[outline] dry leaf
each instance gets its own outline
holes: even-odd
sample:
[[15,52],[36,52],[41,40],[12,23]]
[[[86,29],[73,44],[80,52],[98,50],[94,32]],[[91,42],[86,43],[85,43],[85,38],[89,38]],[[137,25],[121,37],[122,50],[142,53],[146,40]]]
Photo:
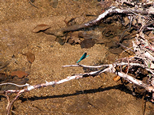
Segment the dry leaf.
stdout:
[[26,53],[22,55],[28,56],[27,57],[27,59],[29,63],[33,63],[35,59],[35,55],[33,53],[29,52]]
[[18,78],[22,78],[28,76],[28,73],[27,73],[23,71],[19,71],[21,70],[17,71],[13,71],[11,72],[11,76],[17,76]]
[[117,82],[118,81],[120,80],[120,76],[116,76],[112,79]]
[[38,25],[31,31],[35,33],[42,31],[44,31],[50,28],[50,26],[45,24],[41,24],[39,25]]
[[94,46],[95,45],[95,41],[92,39],[84,39],[80,44],[81,48],[90,48]]

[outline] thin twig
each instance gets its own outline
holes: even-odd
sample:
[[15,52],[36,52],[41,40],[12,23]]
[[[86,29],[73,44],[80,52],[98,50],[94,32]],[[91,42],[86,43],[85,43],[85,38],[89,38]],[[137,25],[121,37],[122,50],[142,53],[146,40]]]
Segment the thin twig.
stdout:
[[38,7],[33,4],[31,0],[28,0],[29,3],[34,7],[38,9]]
[[14,85],[18,87],[24,87],[30,85],[26,83],[27,84],[21,85],[16,84],[14,83],[8,82],[6,83],[1,83],[0,86],[3,85]]

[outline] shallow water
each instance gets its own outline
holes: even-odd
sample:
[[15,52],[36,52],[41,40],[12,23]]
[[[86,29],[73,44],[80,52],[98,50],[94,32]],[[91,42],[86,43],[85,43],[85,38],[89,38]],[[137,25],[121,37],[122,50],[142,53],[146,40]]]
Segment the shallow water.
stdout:
[[[0,25],[0,54],[2,61],[5,62],[9,61],[9,65],[1,72],[10,72],[14,70],[21,70],[29,73],[28,79],[29,79],[28,83],[32,85],[43,83],[46,81],[60,80],[74,74],[82,73],[85,71],[81,68],[62,68],[63,65],[74,64],[86,51],[89,56],[80,63],[90,65],[97,65],[101,63],[112,63],[120,57],[128,56],[128,53],[121,53],[124,49],[116,44],[119,40],[120,33],[124,31],[127,28],[122,28],[121,25],[116,25],[116,23],[112,22],[113,25],[108,24],[107,22],[93,29],[87,30],[82,30],[88,34],[93,33],[96,44],[90,48],[81,48],[80,44],[70,44],[63,41],[61,45],[56,41],[56,37],[51,35],[47,35],[44,33],[33,33],[32,30],[39,24],[44,24],[51,25],[51,28],[56,29],[66,27],[66,24],[64,20],[69,20],[76,17],[76,23],[79,24],[86,22],[93,19],[102,12],[103,8],[102,6],[98,4],[97,0],[93,0],[89,2],[89,0],[58,0],[58,4],[56,0],[43,1],[41,0],[36,0],[32,3],[39,8],[33,6],[26,0],[18,2],[13,0],[5,1],[0,3],[1,10]],[[62,115],[60,114],[69,115],[84,115],[86,114],[91,115],[95,114],[100,115],[142,115],[142,100],[133,96],[129,88],[125,87],[119,82],[114,82],[113,80],[114,74],[105,73],[99,76],[86,78],[75,80],[53,87],[48,87],[34,90],[24,93],[14,104],[11,113],[16,114],[33,114],[38,113],[43,114]],[[2,96],[0,102],[1,113],[5,113],[7,104],[7,99]],[[28,51],[35,55],[35,60],[31,63],[29,63],[26,56],[24,56]],[[151,103],[147,103],[147,109],[146,114],[149,115],[153,113],[153,107]],[[128,35],[122,43],[129,47],[132,44],[127,44],[132,39]],[[52,6],[52,1],[56,1],[56,5]],[[75,33],[72,37],[78,37]],[[11,99],[15,96],[12,94]],[[93,15],[91,16],[85,16],[87,15]]]

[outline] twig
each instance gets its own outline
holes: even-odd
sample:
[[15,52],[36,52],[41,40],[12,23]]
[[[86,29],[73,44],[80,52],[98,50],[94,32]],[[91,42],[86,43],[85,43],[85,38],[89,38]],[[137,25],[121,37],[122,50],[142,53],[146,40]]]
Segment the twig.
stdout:
[[3,85],[14,85],[18,87],[24,87],[30,85],[26,83],[25,85],[19,85],[14,83],[8,82],[6,83],[1,83],[0,86]]
[[7,115],[9,115],[11,110],[11,107],[13,104],[17,99],[20,95],[20,91],[19,93],[17,93],[16,97],[10,102],[8,103],[7,110]]
[[28,0],[29,3],[34,7],[38,9],[38,7],[33,4],[31,0]]

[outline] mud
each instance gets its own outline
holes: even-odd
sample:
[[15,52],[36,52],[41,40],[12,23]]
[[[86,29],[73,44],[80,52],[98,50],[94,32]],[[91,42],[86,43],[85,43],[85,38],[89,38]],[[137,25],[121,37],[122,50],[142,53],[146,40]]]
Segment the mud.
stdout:
[[[33,33],[32,31],[37,25],[42,24],[50,25],[54,29],[62,28],[67,26],[64,20],[68,21],[73,18],[77,18],[75,20],[78,25],[93,19],[103,11],[103,2],[100,6],[98,0],[44,0],[46,1],[38,0],[24,0],[20,1],[8,0],[1,0],[0,7],[0,58],[0,73],[10,73],[15,70],[19,70],[27,72],[29,74],[27,78],[29,79],[28,83],[32,85],[43,83],[47,81],[59,80],[71,75],[84,72],[83,68],[62,68],[63,65],[75,64],[85,51],[89,56],[80,63],[87,65],[97,65],[101,63],[112,63],[118,58],[130,55],[130,54],[121,52],[125,49],[115,44],[119,41],[118,37],[126,28],[121,28],[121,25],[111,25],[107,23],[97,28],[89,30],[97,39],[94,46],[90,48],[83,48],[78,44],[72,44],[65,42],[62,46],[55,36],[46,34],[41,32],[39,33]],[[22,94],[18,100],[13,105],[11,113],[16,115],[21,114],[25,115],[26,114],[56,115],[128,115],[141,115],[143,112],[143,100],[132,95],[132,92],[129,87],[125,87],[119,82],[114,82],[113,78],[115,75],[107,73],[103,73],[101,76],[91,77],[71,81],[54,87],[48,87],[34,90]],[[4,95],[0,97],[0,113],[5,114],[6,112],[7,100]],[[152,103],[148,102],[147,103],[145,115],[151,115],[154,113]],[[29,52],[36,57],[30,62],[24,54]],[[129,36],[130,38],[126,37],[123,43],[127,46],[131,46],[132,45],[127,43],[133,39]],[[12,100],[15,95],[11,95]],[[119,31],[115,28],[120,28]]]

